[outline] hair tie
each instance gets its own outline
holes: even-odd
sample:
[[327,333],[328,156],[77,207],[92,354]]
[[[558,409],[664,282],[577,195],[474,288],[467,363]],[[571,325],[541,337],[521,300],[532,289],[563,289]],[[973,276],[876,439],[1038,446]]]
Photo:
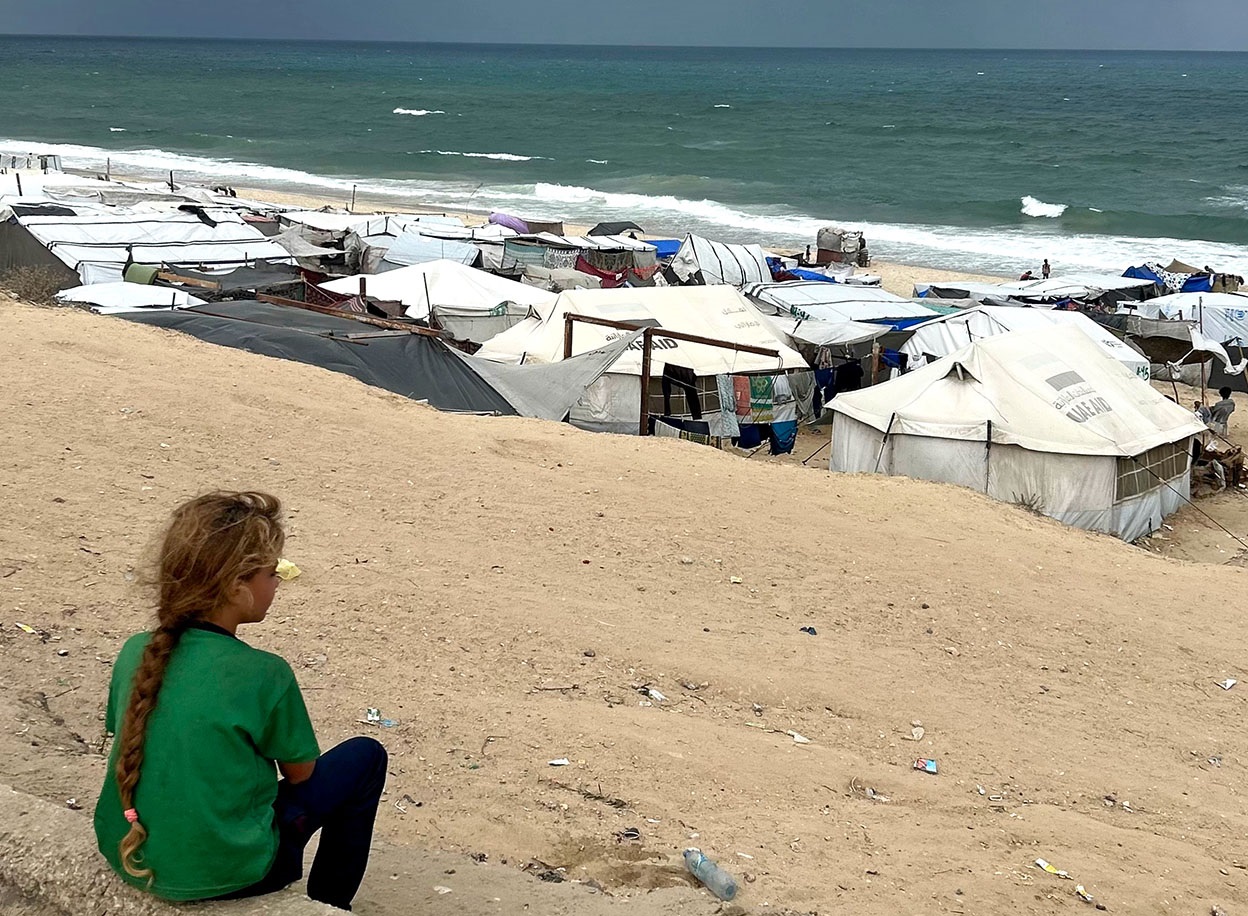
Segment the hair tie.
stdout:
[[137,810],[134,808],[128,808],[122,813],[127,821],[132,824],[137,823],[139,818]]

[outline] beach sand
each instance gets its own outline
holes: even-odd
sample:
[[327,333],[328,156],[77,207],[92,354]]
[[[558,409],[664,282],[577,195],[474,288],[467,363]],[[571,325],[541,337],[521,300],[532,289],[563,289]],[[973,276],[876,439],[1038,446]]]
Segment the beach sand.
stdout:
[[[679,850],[698,844],[742,881],[741,912],[1006,913],[1038,916],[1080,910],[1076,881],[1114,913],[1203,913],[1246,908],[1243,685],[1225,692],[1214,681],[1242,675],[1248,640],[1235,615],[1248,573],[1204,549],[1199,563],[1174,560],[948,486],[765,464],[678,441],[595,435],[539,420],[450,416],[319,369],[212,346],[185,336],[67,309],[42,309],[0,301],[7,356],[0,364],[0,494],[7,524],[0,526],[0,781],[57,802],[76,797],[89,816],[103,771],[101,717],[111,662],[124,639],[151,619],[131,580],[145,544],[177,501],[212,487],[271,489],[287,503],[288,555],[303,571],[245,638],[292,661],[324,746],[364,731],[384,741],[392,756],[373,866],[356,905],[359,914],[708,913],[715,908],[682,874]],[[537,860],[615,896],[521,880],[516,869]],[[367,706],[397,723],[390,729],[362,723]],[[1037,857],[1071,873],[1069,882],[1035,868]],[[913,769],[918,757],[938,760],[938,776]]]

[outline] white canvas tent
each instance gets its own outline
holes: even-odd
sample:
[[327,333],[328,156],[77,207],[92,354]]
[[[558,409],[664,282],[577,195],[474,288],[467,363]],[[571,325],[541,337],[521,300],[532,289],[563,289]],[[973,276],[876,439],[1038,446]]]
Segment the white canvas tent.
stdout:
[[1024,504],[1070,525],[1133,540],[1152,531],[1189,497],[1190,440],[1206,429],[1190,412],[1164,397],[1074,327],[1056,326],[1024,332],[1013,332],[978,341],[941,360],[886,383],[837,396],[828,406],[834,413],[830,467],[832,471],[884,473],[963,485],[1004,501]]
[[[30,251],[36,244],[71,271],[77,272],[83,283],[119,281],[128,260],[145,265],[174,264],[194,266],[207,271],[236,268],[261,260],[292,264],[290,253],[243,220],[237,213],[226,209],[204,208],[155,212],[113,207],[104,213],[98,208],[79,214],[71,215],[10,211],[0,239],[0,246],[9,250],[10,258],[0,257],[0,267],[12,266],[12,252]],[[0,209],[0,221],[6,215]]]
[[1081,313],[1043,309],[1030,309],[1001,306],[978,306],[933,319],[915,327],[913,335],[897,349],[909,356],[909,366],[914,368],[947,356],[973,342],[1013,331],[1032,331],[1057,325],[1064,325],[1076,328],[1098,344],[1104,352],[1121,362],[1142,379],[1148,380],[1150,367],[1148,358],[1118,338],[1111,332]]
[[969,298],[992,304],[1008,305],[1029,304],[1036,306],[1050,306],[1059,300],[1070,299],[1085,301],[1098,299],[1109,291],[1134,295],[1156,286],[1154,281],[1093,272],[1075,272],[1057,276],[1026,281],[991,283],[968,281],[948,281],[932,283],[915,283],[914,295],[936,299]]
[[364,279],[367,294],[379,299],[398,301],[405,305],[407,317],[422,320],[431,318],[458,338],[480,342],[497,335],[528,315],[533,308],[550,305],[556,299],[553,293],[503,278],[448,260],[437,260],[372,275],[359,275],[338,279],[322,284],[321,288],[334,293],[351,295],[360,293],[360,279]]
[[898,322],[909,324],[914,319],[926,319],[939,315],[933,309],[875,287],[863,287],[817,281],[786,281],[760,283],[745,288],[744,293],[763,310],[770,313],[833,322],[857,321]]
[[[650,374],[658,378],[667,362],[691,370],[698,378],[726,374],[775,373],[809,368],[801,356],[780,339],[748,301],[728,286],[571,290],[560,294],[553,304],[484,344],[477,356],[509,363],[550,363],[564,358],[565,315],[570,313],[664,328],[714,339],[776,350],[777,358],[677,340],[655,333]],[[590,390],[569,415],[573,423],[586,429],[626,433],[636,432],[640,418],[642,344],[636,342]],[[629,332],[576,322],[573,331],[573,355],[598,348]]]
[[1248,347],[1248,295],[1236,293],[1176,293],[1140,303],[1132,303],[1136,307],[1130,312],[1143,317],[1193,321],[1206,338],[1241,347]]
[[690,233],[684,240],[671,262],[670,267],[682,283],[696,282],[706,285],[728,285],[738,287],[751,283],[759,283],[771,280],[771,272],[766,262],[766,256],[761,246],[720,243]]

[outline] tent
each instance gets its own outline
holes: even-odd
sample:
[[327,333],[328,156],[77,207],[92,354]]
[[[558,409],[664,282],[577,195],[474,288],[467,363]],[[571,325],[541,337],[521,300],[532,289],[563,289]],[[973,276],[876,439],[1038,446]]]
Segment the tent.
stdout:
[[321,288],[330,292],[347,295],[359,294],[362,278],[368,295],[381,299],[399,301],[405,305],[407,317],[423,320],[431,319],[458,338],[480,342],[495,336],[529,314],[531,309],[553,303],[555,296],[550,292],[500,277],[448,260],[437,260],[373,275],[360,275],[338,279],[321,284]]
[[1068,524],[1133,540],[1154,530],[1190,496],[1188,474],[1192,440],[1206,429],[1189,411],[1165,398],[1074,326],[1053,326],[980,339],[944,358],[886,383],[840,395],[827,406],[834,413],[830,467],[833,471],[886,473],[966,486],[1000,500],[1018,503]]
[[744,293],[766,313],[840,323],[850,321],[882,323],[895,328],[904,328],[937,316],[938,312],[924,305],[900,297],[876,287],[860,287],[814,281],[761,282],[745,288]]
[[1175,292],[1208,292],[1212,290],[1213,278],[1211,274],[1196,271],[1196,269],[1173,260],[1168,266],[1162,267],[1158,262],[1148,262],[1140,266],[1130,267],[1124,272],[1123,277],[1146,280]]
[[1148,358],[1121,340],[1110,331],[1079,312],[997,306],[979,306],[936,318],[917,326],[909,340],[897,349],[908,355],[910,367],[917,367],[944,357],[975,341],[1014,331],[1031,331],[1056,325],[1067,325],[1082,331],[1106,353],[1121,362],[1134,373],[1147,381],[1151,366]]
[[640,232],[645,232],[642,228],[634,222],[628,221],[621,221],[619,222],[601,222],[588,231],[588,235],[595,236],[617,236],[622,235],[631,231]]
[[915,297],[938,299],[972,299],[984,303],[998,305],[1014,305],[1025,304],[1050,307],[1063,300],[1076,300],[1082,302],[1098,301],[1110,294],[1115,301],[1126,299],[1142,299],[1157,293],[1157,283],[1151,279],[1119,276],[1092,272],[1076,272],[1046,279],[1013,282],[989,283],[970,281],[950,281],[931,284],[919,282],[914,285]]
[[400,331],[387,331],[350,319],[249,300],[242,300],[176,310],[126,312],[118,317],[186,333],[212,343],[312,365],[351,376],[363,382],[448,411],[527,416],[559,420],[631,343],[631,337],[558,366],[516,367],[491,364],[463,354],[432,337]]
[[704,285],[724,284],[739,287],[749,284],[769,281],[773,278],[763,250],[759,245],[744,245],[721,243],[691,234],[685,239],[671,261],[670,270],[683,284]]
[[1241,347],[1248,347],[1248,295],[1237,293],[1194,293],[1188,292],[1163,296],[1135,306],[1132,313],[1143,317],[1194,321],[1206,337]]
[[[484,344],[477,356],[502,362],[525,364],[558,362],[564,358],[565,314],[576,314],[671,330],[778,351],[777,358],[677,340],[655,333],[650,372],[655,379],[662,376],[668,364],[690,371],[695,378],[714,381],[713,376],[735,374],[774,374],[809,368],[798,352],[789,347],[737,291],[725,286],[697,288],[683,287],[623,288],[604,290],[570,290],[559,295],[555,302]],[[571,412],[571,422],[589,430],[635,433],[639,425],[642,345],[634,344]],[[602,346],[629,332],[574,321],[572,353],[576,354]]]
[[159,308],[163,309],[178,308],[205,304],[205,300],[193,296],[184,291],[163,286],[148,285],[124,282],[112,282],[80,286],[64,290],[55,295],[55,299],[62,304],[87,306],[100,313],[112,313],[142,309]]
[[284,248],[267,238],[232,210],[200,207],[155,212],[116,208],[83,208],[76,205],[70,209],[74,215],[51,214],[44,210],[16,213],[13,208],[0,208],[0,273],[19,266],[42,266],[57,269],[69,279],[76,273],[81,281],[67,282],[66,286],[121,280],[125,263],[195,265],[204,270],[220,270],[266,260],[290,264],[293,260]]

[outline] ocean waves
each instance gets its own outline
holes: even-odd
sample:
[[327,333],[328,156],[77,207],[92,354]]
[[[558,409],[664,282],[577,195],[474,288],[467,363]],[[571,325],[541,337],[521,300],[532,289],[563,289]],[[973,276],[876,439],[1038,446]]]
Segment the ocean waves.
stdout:
[[444,110],[408,109],[396,107],[392,113],[398,115],[404,115],[418,117],[422,117],[432,115],[443,115],[447,114]]
[[505,152],[466,152],[447,150],[427,149],[418,151],[423,155],[433,155],[459,157],[474,159],[485,159],[508,162],[525,162],[538,160],[555,161],[548,157],[523,155]]
[[1023,215],[1035,218],[1048,218],[1053,219],[1061,217],[1068,210],[1068,205],[1047,203],[1031,196],[1022,196],[1021,201],[1022,206],[1020,211]]

